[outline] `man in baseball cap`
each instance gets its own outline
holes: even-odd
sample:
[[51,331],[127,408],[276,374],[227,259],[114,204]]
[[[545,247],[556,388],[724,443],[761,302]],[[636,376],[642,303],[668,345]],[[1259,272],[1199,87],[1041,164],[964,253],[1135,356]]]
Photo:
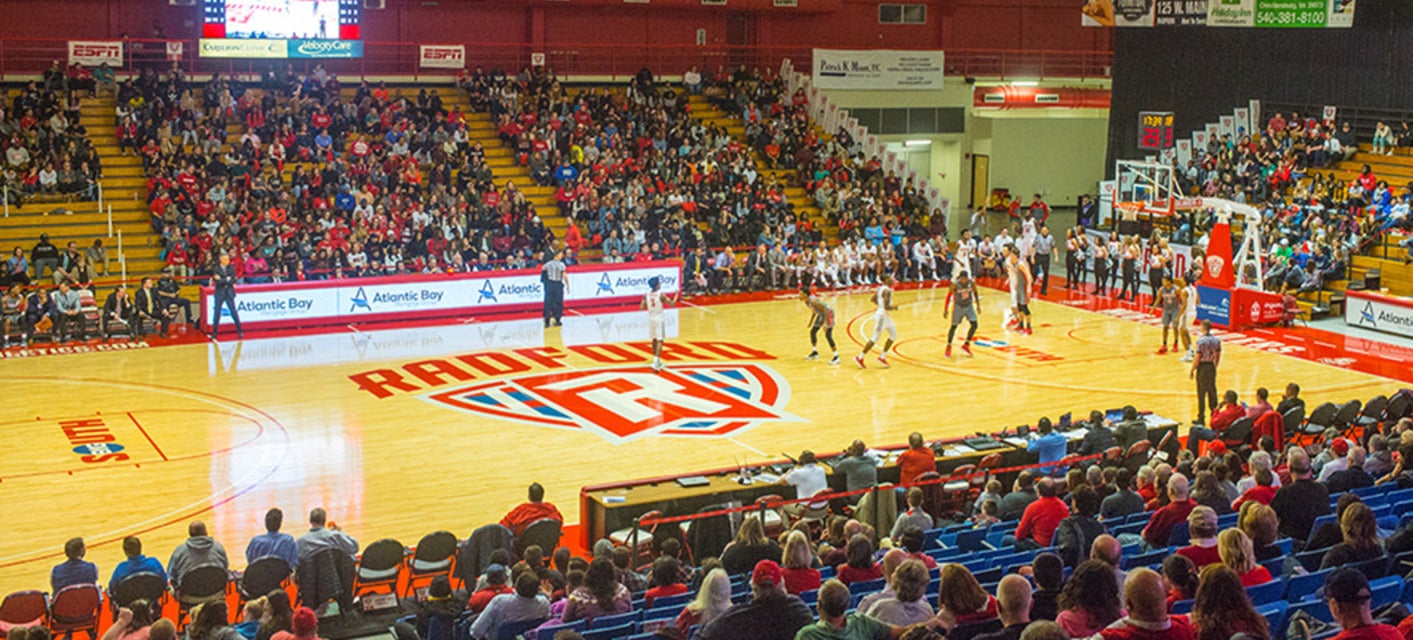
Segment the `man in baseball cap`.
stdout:
[[1375,622],[1371,612],[1371,592],[1367,578],[1358,569],[1342,568],[1330,575],[1325,584],[1325,594],[1330,612],[1342,630],[1334,640],[1398,640],[1403,637],[1396,627]]
[[793,640],[800,629],[814,622],[814,617],[808,606],[798,597],[787,593],[783,581],[783,571],[778,563],[768,560],[763,560],[757,563],[751,575],[752,598],[750,602],[735,605],[702,628],[696,636],[697,640]]

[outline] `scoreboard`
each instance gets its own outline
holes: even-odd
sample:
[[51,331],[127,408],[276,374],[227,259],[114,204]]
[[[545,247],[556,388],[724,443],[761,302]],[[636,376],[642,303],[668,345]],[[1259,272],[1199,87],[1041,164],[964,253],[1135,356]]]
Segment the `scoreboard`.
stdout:
[[1138,134],[1138,148],[1145,150],[1160,150],[1174,147],[1174,134],[1173,130],[1174,118],[1174,112],[1142,111],[1139,113]]

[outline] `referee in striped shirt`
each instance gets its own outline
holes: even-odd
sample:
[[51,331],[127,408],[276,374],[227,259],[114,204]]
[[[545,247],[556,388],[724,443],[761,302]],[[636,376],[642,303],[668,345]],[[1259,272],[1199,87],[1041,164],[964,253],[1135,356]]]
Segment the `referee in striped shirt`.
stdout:
[[1217,406],[1216,370],[1221,358],[1222,345],[1220,339],[1211,334],[1211,320],[1203,320],[1201,324],[1204,333],[1195,343],[1195,357],[1190,370],[1190,377],[1196,380],[1199,410],[1195,425],[1205,425],[1206,410],[1209,406],[1215,413]]
[[560,325],[564,308],[564,296],[566,288],[566,266],[563,260],[564,253],[563,249],[557,249],[554,254],[553,259],[547,262],[542,266],[541,279],[544,289],[544,303],[543,307],[544,327],[550,327],[552,320],[554,325]]

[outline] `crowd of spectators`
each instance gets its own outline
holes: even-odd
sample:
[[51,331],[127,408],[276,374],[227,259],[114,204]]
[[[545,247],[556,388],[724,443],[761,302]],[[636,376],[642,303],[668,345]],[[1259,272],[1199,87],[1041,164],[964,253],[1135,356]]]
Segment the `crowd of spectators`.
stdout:
[[76,82],[70,83],[56,60],[57,77],[46,72],[43,81],[30,82],[16,92],[10,101],[0,100],[0,183],[0,190],[9,206],[20,209],[26,200],[48,197],[91,200],[97,198],[97,186],[102,170],[101,159],[81,121],[81,98],[89,93]]
[[[928,503],[920,486],[906,490],[907,509],[888,532],[841,513],[778,522],[769,532],[764,518],[750,514],[718,555],[697,555],[676,535],[656,536],[650,551],[599,540],[589,558],[574,557],[567,548],[495,548],[459,591],[442,575],[412,607],[417,632],[458,627],[471,639],[494,638],[503,626],[526,624],[563,633],[562,625],[651,610],[661,638],[734,639],[894,638],[971,640],[1168,639],[1285,637],[1256,606],[1254,589],[1283,578],[1316,574],[1309,587],[1344,631],[1338,638],[1408,638],[1413,626],[1404,613],[1373,612],[1371,580],[1385,577],[1393,557],[1413,550],[1413,519],[1390,518],[1392,491],[1413,488],[1413,470],[1403,466],[1413,455],[1413,418],[1388,416],[1389,420],[1345,433],[1332,429],[1310,445],[1282,444],[1270,434],[1233,447],[1220,440],[1154,456],[1137,468],[1085,459],[1066,469],[1067,460],[1041,452],[1040,465],[1018,473],[1009,492],[995,478],[959,511]],[[310,531],[297,539],[282,532],[282,513],[276,508],[266,513],[265,533],[249,541],[246,560],[274,556],[298,566],[326,549],[353,558],[359,543],[330,522],[322,508],[309,513]],[[166,564],[145,555],[136,536],[123,541],[127,559],[112,572],[110,587],[136,572],[157,573],[178,587],[185,573],[203,565],[231,566],[225,550],[195,521]],[[259,640],[301,630],[283,591],[260,600],[239,625],[218,611],[196,628],[231,626],[237,636]],[[1078,454],[1130,445],[1149,437],[1144,419],[1129,407],[1117,423],[1092,413]],[[501,523],[509,537],[535,521],[563,519],[537,483]],[[81,538],[65,544],[67,560],[53,569],[51,589],[100,581],[99,569],[86,559]],[[819,462],[808,452],[779,482],[796,488],[800,499],[816,499],[829,488],[817,482]],[[921,434],[914,434],[899,466],[909,485],[936,462]],[[1262,393],[1249,408],[1232,401],[1232,415],[1262,415],[1304,406],[1293,384],[1275,406]],[[948,545],[969,529],[1010,532],[1014,532],[992,552]],[[847,460],[837,465],[852,487],[878,480]],[[152,624],[150,612],[131,611],[118,624]],[[877,466],[868,449],[858,443],[846,455]],[[986,568],[993,555],[1007,563]]]

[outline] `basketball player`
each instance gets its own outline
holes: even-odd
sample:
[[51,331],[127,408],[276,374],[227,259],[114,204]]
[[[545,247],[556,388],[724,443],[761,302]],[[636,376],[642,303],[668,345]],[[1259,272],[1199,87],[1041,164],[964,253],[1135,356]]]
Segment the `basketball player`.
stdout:
[[854,358],[860,368],[866,368],[864,359],[886,330],[888,336],[878,357],[878,361],[885,369],[890,366],[886,359],[889,351],[897,339],[897,333],[895,324],[891,317],[891,311],[898,309],[893,303],[893,292],[894,276],[890,273],[885,273],[882,277],[884,282],[875,293],[872,299],[877,305],[874,330],[872,337],[864,346],[862,351]]
[[[968,271],[964,270],[952,282],[944,307],[944,315],[951,309],[951,326],[949,330],[945,357],[952,357],[952,343],[958,326],[964,320],[969,321],[969,328],[961,349],[969,357],[973,355],[970,346],[978,327],[979,295]],[[957,307],[950,307],[955,297]]]
[[977,252],[977,243],[970,228],[963,230],[955,251],[952,268],[952,279],[956,279],[964,271],[974,272],[979,266],[975,259]]
[[664,308],[665,304],[676,305],[679,296],[666,297],[660,290],[661,282],[660,277],[654,276],[648,280],[650,291],[645,294],[639,308],[648,310],[649,326],[649,335],[652,346],[653,356],[652,369],[656,372],[660,371],[664,366],[661,360],[661,353],[665,339],[665,327]]
[[817,340],[820,329],[824,329],[826,339],[834,355],[828,364],[838,365],[840,361],[835,341],[832,335],[832,331],[834,324],[834,310],[806,287],[800,290],[800,299],[805,303],[812,313],[810,321],[810,339],[812,350],[805,360],[813,360],[818,359]]
[[[916,266],[916,280],[922,283],[925,279],[938,280],[937,258],[930,240],[920,236],[914,243],[912,247],[913,260]],[[925,277],[930,272],[930,278]]]
[[1022,259],[1020,249],[1014,245],[1007,247],[1005,268],[1011,295],[1013,318],[1012,323],[1017,330],[1024,335],[1031,335],[1030,310],[1028,304],[1033,283],[1033,277],[1026,261]]
[[1184,304],[1182,298],[1183,292],[1175,286],[1171,276],[1164,274],[1161,287],[1155,291],[1152,308],[1160,309],[1163,333],[1160,348],[1157,353],[1160,355],[1168,353],[1167,340],[1170,327],[1173,334],[1173,352],[1178,350],[1179,335],[1183,331],[1178,324],[1184,308]]
[[1189,276],[1182,279],[1185,285],[1180,290],[1183,301],[1183,311],[1180,315],[1178,327],[1186,353],[1181,360],[1185,362],[1191,362],[1194,357],[1192,334],[1194,321],[1196,321],[1198,296],[1194,278]]

